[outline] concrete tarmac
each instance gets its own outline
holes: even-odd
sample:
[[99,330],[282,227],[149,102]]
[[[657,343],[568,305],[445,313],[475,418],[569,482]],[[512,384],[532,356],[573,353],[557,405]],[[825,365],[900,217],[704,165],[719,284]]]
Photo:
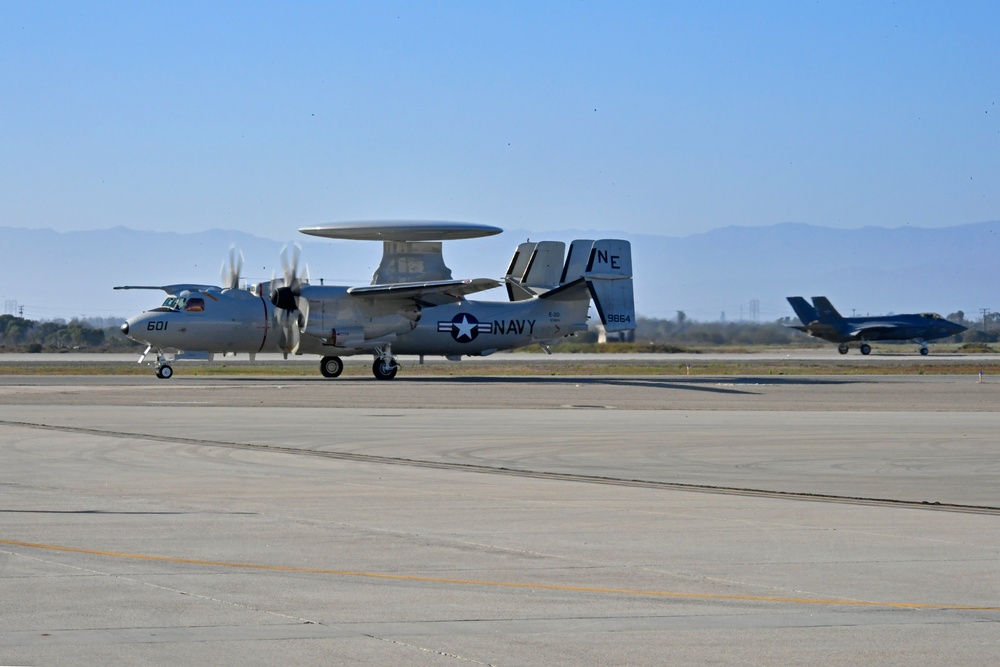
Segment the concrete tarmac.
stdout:
[[651,664],[890,665],[991,664],[1000,660],[1000,383],[968,376],[498,378],[296,379],[0,376],[0,664],[320,664],[647,665]]

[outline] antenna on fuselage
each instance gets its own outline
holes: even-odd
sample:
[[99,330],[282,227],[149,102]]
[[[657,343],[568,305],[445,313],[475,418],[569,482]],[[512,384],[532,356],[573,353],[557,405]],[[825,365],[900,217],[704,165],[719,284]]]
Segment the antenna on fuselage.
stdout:
[[369,221],[345,222],[298,229],[301,233],[331,239],[383,241],[383,257],[373,276],[372,285],[412,282],[427,282],[452,279],[451,271],[444,262],[442,251],[442,241],[485,237],[502,233],[502,228],[476,223],[439,221]]

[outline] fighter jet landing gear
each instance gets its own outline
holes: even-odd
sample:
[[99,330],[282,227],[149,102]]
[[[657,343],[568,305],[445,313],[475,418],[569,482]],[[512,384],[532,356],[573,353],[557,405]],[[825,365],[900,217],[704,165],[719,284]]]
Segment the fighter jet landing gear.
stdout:
[[391,355],[391,346],[387,345],[383,348],[376,349],[376,356],[372,368],[375,378],[381,380],[390,380],[394,378],[398,372],[399,366],[396,359]]
[[849,345],[845,343],[841,343],[838,347],[838,352],[842,355],[846,355],[849,351]]
[[321,374],[326,378],[335,378],[340,376],[344,367],[343,361],[338,356],[326,356],[321,359],[320,368]]
[[920,348],[919,352],[922,356],[926,356],[929,354],[929,350],[926,345],[927,344],[922,344]]
[[869,355],[871,352],[871,346],[866,343],[862,343],[860,347],[860,351],[862,355]]

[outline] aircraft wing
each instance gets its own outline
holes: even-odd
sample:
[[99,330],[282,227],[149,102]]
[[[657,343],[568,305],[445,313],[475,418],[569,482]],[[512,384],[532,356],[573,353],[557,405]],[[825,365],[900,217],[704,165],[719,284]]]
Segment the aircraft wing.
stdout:
[[873,322],[862,325],[853,326],[849,332],[845,332],[848,337],[855,339],[871,336],[873,334],[880,334],[890,332],[898,328],[898,325],[890,322]]
[[503,283],[492,279],[481,278],[470,280],[454,280],[417,283],[403,283],[374,285],[348,288],[347,293],[354,296],[376,299],[403,300],[412,300],[423,306],[441,305],[459,300],[467,295],[499,287]]
[[116,286],[112,289],[119,290],[161,290],[170,295],[176,295],[185,290],[205,292],[209,290],[220,291],[223,289],[217,286],[200,284],[172,284],[174,285],[154,286],[135,286],[131,285],[121,286]]

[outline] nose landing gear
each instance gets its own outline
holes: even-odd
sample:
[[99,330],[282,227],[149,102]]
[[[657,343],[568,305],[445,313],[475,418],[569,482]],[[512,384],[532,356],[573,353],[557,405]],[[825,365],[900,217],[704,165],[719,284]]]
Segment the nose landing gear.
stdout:
[[[160,379],[168,379],[172,377],[173,373],[169,358],[164,355],[162,350],[157,349],[157,353],[156,360],[153,366],[156,376]],[[139,365],[143,363],[146,357],[152,349],[152,345],[149,345],[141,355],[138,361]],[[123,325],[123,328],[128,325]]]

